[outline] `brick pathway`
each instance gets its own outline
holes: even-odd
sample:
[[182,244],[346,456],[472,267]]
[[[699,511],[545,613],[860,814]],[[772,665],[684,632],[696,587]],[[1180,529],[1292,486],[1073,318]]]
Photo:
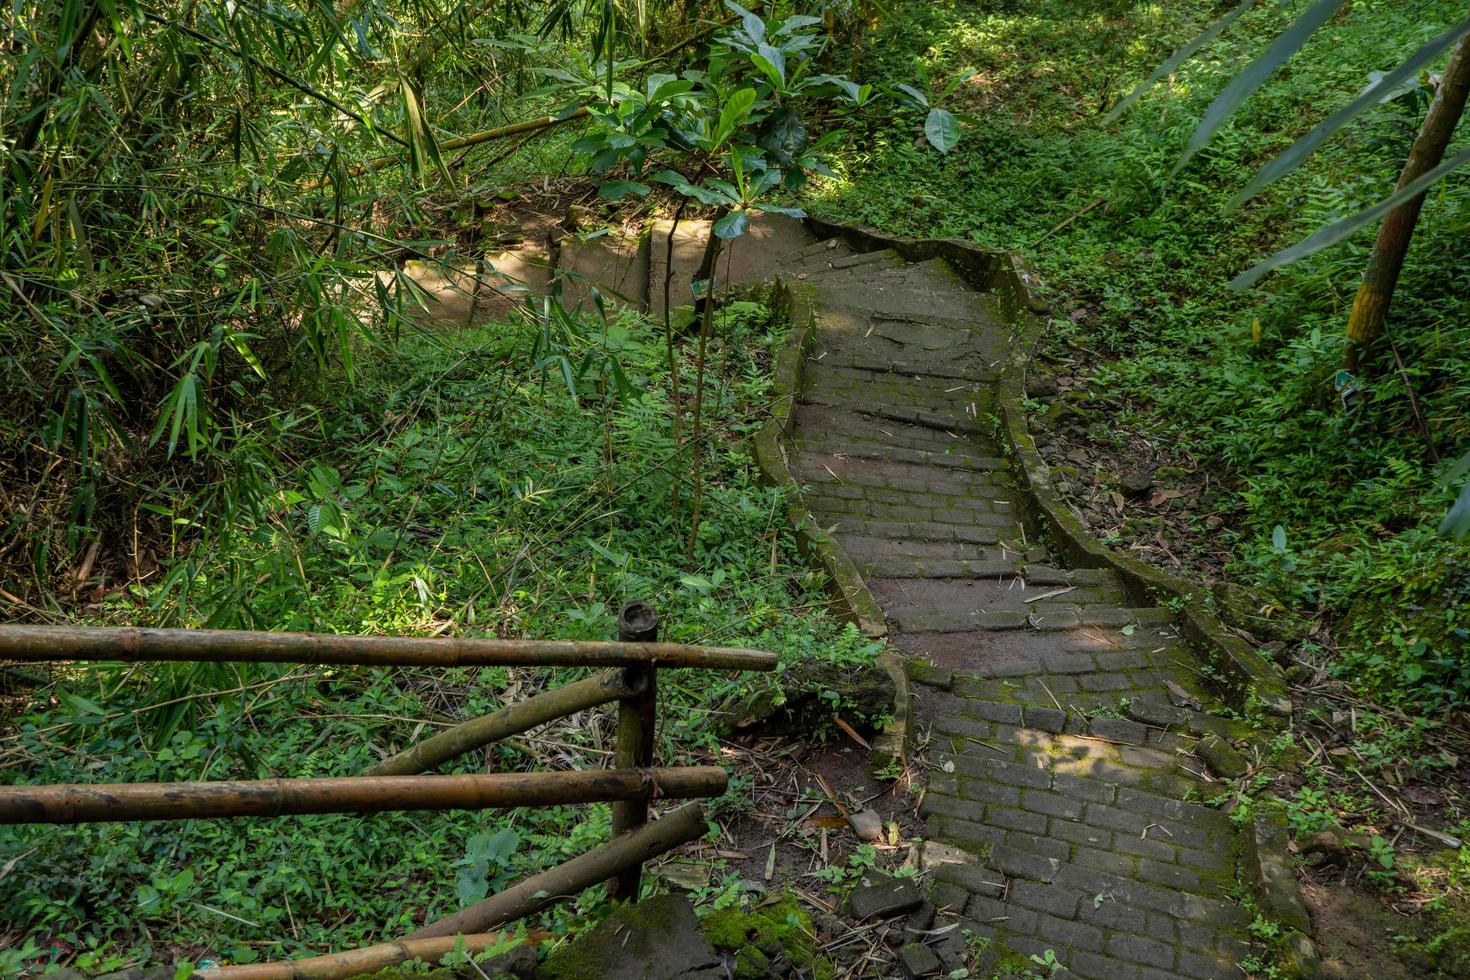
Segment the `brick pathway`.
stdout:
[[1249,915],[1231,900],[1237,846],[1227,817],[1198,802],[1204,789],[1190,748],[1197,735],[1231,731],[1230,721],[1195,710],[1210,703],[1198,663],[1171,627],[1167,610],[1129,607],[1122,585],[1110,571],[1060,569],[1016,521],[1017,494],[994,436],[992,385],[1008,341],[992,296],[970,289],[942,262],[905,263],[892,252],[855,253],[821,242],[791,253],[780,265],[815,289],[820,335],[805,368],[791,463],[815,514],[856,561],[886,615],[895,644],[911,659],[920,730],[928,733],[927,760],[934,768],[922,801],[926,838],[959,850],[933,875],[932,901],[988,942],[987,969],[1049,950],[1074,976],[1098,979],[1240,977]]

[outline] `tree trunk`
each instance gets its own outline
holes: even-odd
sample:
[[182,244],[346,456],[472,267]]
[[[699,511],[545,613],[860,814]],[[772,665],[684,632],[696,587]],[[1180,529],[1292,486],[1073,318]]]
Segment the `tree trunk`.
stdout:
[[[1358,371],[1360,359],[1381,334],[1388,310],[1427,191],[1400,206],[1385,217],[1363,275],[1346,331],[1345,368],[1350,371]],[[1400,176],[1397,187],[1401,189],[1439,164],[1451,140],[1470,93],[1470,35],[1459,42],[1423,122]]]

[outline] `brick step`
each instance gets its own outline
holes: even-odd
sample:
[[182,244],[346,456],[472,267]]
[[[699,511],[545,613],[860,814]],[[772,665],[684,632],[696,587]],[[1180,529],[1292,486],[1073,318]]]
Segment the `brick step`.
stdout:
[[897,376],[939,380],[952,383],[957,381],[992,387],[1000,375],[996,365],[992,364],[993,359],[978,351],[942,360],[936,358],[905,355],[900,351],[890,356],[878,357],[859,351],[846,350],[841,344],[830,347],[823,342],[823,335],[819,334],[818,346],[806,361],[806,371],[833,368]]
[[884,611],[895,627],[907,632],[928,632],[945,633],[978,630],[996,630],[1031,629],[1049,631],[1071,630],[1087,626],[1122,627],[1133,625],[1161,624],[1172,621],[1173,614],[1168,610],[1153,608],[1128,608],[1107,604],[1087,606],[1063,603],[1036,608],[1039,604],[1032,604],[1031,608],[1017,608],[969,612],[937,611],[925,606],[902,607]]
[[807,434],[834,437],[847,437],[915,449],[995,457],[998,451],[993,442],[964,434],[947,432],[930,426],[922,426],[885,418],[866,412],[862,403],[850,403],[840,407],[811,406],[797,405],[792,414],[798,435]]
[[950,273],[940,273],[941,263],[930,261],[881,271],[865,276],[859,282],[826,276],[813,284],[820,305],[827,314],[878,317],[891,322],[942,325],[946,323],[963,324],[968,330],[978,323],[1000,323],[999,305],[994,295],[979,293],[942,276]]
[[858,253],[841,239],[835,237],[817,241],[803,247],[787,253],[782,262],[798,263],[819,256],[826,256],[830,259],[835,260]]
[[939,383],[919,383],[916,378],[886,383],[858,382],[820,370],[808,370],[801,379],[801,401],[837,401],[847,407],[860,406],[874,414],[890,414],[894,411],[910,408],[932,416],[972,419],[984,412],[989,403],[981,393],[968,388],[948,393]]
[[[993,428],[990,423],[967,415],[962,412],[940,412],[920,407],[887,405],[876,403],[862,403],[862,412],[874,418],[913,425],[944,433],[951,433],[957,436],[972,435],[988,439]],[[839,398],[824,392],[807,392],[803,390],[798,397],[798,405],[842,409],[852,408],[854,403],[851,393]]]
[[[900,270],[908,264],[891,248],[862,253],[849,251],[845,254],[832,256],[829,249],[812,254],[797,256],[789,264],[783,259],[781,264],[787,267],[781,274],[799,281],[825,282],[850,279],[871,281],[889,270]],[[809,246],[805,251],[810,252],[813,247]]]
[[912,539],[842,534],[840,544],[856,563],[892,560],[955,561],[991,561],[1004,560],[1016,553],[997,546],[988,546],[964,542],[916,540]]
[[[926,507],[911,505],[900,505],[848,500],[839,498],[827,498],[810,493],[806,498],[813,513],[825,523],[845,516],[867,519],[919,523],[946,523],[959,527],[981,526],[1002,529],[1015,529],[1018,525],[1012,515],[988,513],[954,506]],[[958,536],[955,540],[972,540]]]
[[1009,558],[1002,556],[1007,553],[996,551],[996,557],[981,559],[939,559],[890,554],[872,558],[855,559],[865,578],[901,580],[909,579],[942,580],[957,578],[1014,578],[1019,574],[1020,556],[1011,553]]
[[1019,534],[1007,533],[1005,529],[969,523],[960,524],[936,521],[896,521],[872,519],[850,514],[829,513],[825,515],[817,515],[821,525],[838,533],[858,536],[891,538],[899,540],[950,542],[987,545],[994,545],[1005,539],[1018,538]]
[[949,520],[958,523],[1002,524],[1013,527],[1016,523],[1011,505],[1005,501],[990,501],[898,491],[886,491],[881,488],[851,487],[811,482],[798,475],[798,481],[807,487],[806,496],[813,509],[833,513],[847,513],[882,519],[917,520]]
[[933,466],[928,464],[874,459],[835,454],[819,454],[811,458],[799,453],[796,464],[811,481],[861,487],[885,488],[898,491],[966,498],[989,499],[998,496],[1009,499],[1009,493],[996,483],[995,469],[973,471]]
[[871,440],[828,433],[810,433],[794,441],[794,449],[813,455],[835,456],[977,472],[1004,473],[1009,470],[1005,461],[977,453],[969,454],[902,447]]

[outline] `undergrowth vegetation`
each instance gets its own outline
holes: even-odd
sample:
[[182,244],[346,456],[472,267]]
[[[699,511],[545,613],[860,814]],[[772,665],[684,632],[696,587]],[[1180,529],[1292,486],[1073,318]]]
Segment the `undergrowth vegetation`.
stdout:
[[1392,309],[1388,338],[1341,398],[1342,332],[1371,240],[1367,234],[1278,272],[1246,293],[1228,290],[1229,279],[1282,246],[1389,193],[1428,101],[1421,84],[1380,106],[1239,212],[1225,207],[1247,175],[1369,82],[1364,71],[1395,66],[1405,53],[1465,15],[1454,3],[1399,4],[1366,0],[1348,5],[1246,105],[1185,170],[1169,176],[1204,109],[1230,76],[1300,12],[1301,4],[1261,4],[1109,128],[1100,119],[1117,98],[1220,13],[1212,3],[1136,4],[1077,2],[905,5],[883,20],[864,60],[865,78],[878,82],[919,78],[936,91],[964,72],[974,72],[950,100],[972,117],[957,148],[942,156],[922,145],[916,117],[898,116],[853,134],[841,176],[813,208],[915,235],[951,235],[1027,253],[1053,306],[1045,356],[1074,364],[1125,406],[1123,428],[1187,451],[1226,479],[1218,536],[1235,557],[1231,571],[1289,605],[1319,613],[1333,667],[1387,701],[1431,712],[1470,704],[1470,550],[1435,532],[1454,495],[1440,481],[1450,462],[1470,447],[1470,327],[1462,314],[1470,291],[1464,243],[1470,223],[1470,180],[1453,176],[1432,193]]
[[[577,362],[589,348],[617,364],[631,398],[605,375],[588,371],[571,391],[559,369],[527,370],[543,330],[524,321],[407,339],[392,358],[364,359],[355,385],[323,399],[312,421],[292,435],[295,463],[270,476],[259,517],[225,529],[104,610],[101,621],[361,633],[458,633],[611,639],[622,602],[646,598],[660,610],[667,640],[773,649],[788,663],[813,656],[852,666],[872,662],[873,644],[827,615],[819,577],[805,569],[783,522],[780,492],[757,485],[742,437],[764,421],[770,349],[784,331],[762,304],[736,301],[721,311],[711,356],[722,367],[705,400],[714,443],[696,561],[686,565],[682,526],[667,506],[673,445],[662,329],[631,315],[564,334],[564,348]],[[391,938],[607,839],[607,807],[526,809],[492,817],[462,812],[3,828],[0,853],[25,857],[0,880],[0,907],[50,945],[26,954],[98,970],[138,961],[270,959]],[[330,670],[253,665],[98,666],[68,672],[47,703],[18,718],[0,746],[4,766],[34,782],[108,782],[353,775],[432,730],[584,675],[576,670]],[[660,760],[713,758],[719,732],[708,713],[772,682],[749,675],[664,671],[660,680]],[[466,758],[453,771],[541,771],[601,764],[611,745],[613,713],[597,708]],[[600,886],[553,917],[559,929],[605,899]],[[742,781],[737,777],[720,813],[739,806]]]

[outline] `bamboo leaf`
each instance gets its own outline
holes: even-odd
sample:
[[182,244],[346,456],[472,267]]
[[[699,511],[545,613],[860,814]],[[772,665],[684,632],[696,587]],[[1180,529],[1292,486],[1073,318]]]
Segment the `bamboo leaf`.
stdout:
[[1345,0],[1318,0],[1270,45],[1267,50],[1237,75],[1213,101],[1174,170],[1176,174],[1202,149],[1238,108],[1286,61],[1301,49],[1318,28],[1341,7]]
[[1466,149],[1389,197],[1332,225],[1320,230],[1305,240],[1279,252],[1232,280],[1230,287],[1237,289],[1248,287],[1273,269],[1297,261],[1342,241],[1385,214],[1421,194],[1446,175],[1470,162],[1470,147]]
[[1357,98],[1299,139],[1290,147],[1267,164],[1229,204],[1232,209],[1245,203],[1267,186],[1296,168],[1319,146],[1339,129],[1381,101],[1383,97],[1414,76],[1451,45],[1470,32],[1470,17],[1426,43],[1397,68],[1381,77],[1361,93]]
[[1172,56],[1155,70],[1149,77],[1115,105],[1102,121],[1104,125],[1114,122],[1145,92],[1155,84],[1175,71],[1186,61],[1237,20],[1255,4],[1258,0],[1243,0],[1236,7],[1182,47]]
[[1444,518],[1439,527],[1439,533],[1455,539],[1470,536],[1470,483],[1462,489],[1456,502]]

